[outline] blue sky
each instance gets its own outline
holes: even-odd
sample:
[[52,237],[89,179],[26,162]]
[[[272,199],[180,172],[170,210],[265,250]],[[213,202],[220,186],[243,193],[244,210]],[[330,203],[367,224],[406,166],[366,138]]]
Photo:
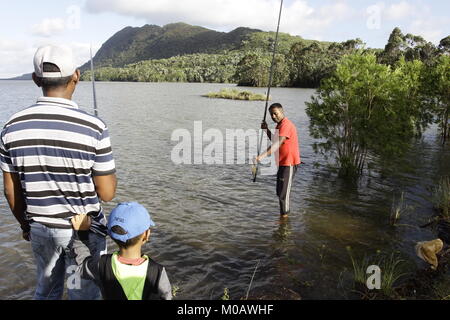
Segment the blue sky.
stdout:
[[[280,0],[77,0],[51,0],[30,1],[20,0],[10,1],[2,0],[2,7],[0,14],[0,78],[11,77],[32,71],[32,58],[35,51],[40,45],[51,43],[66,43],[74,49],[78,64],[88,60],[90,43],[96,51],[112,35],[126,26],[141,26],[147,23],[161,25],[180,21],[221,31],[229,31],[240,26],[252,27],[264,30],[275,30]],[[359,37],[370,47],[383,48],[392,29],[397,26],[405,33],[418,34],[435,43],[450,34],[450,0],[410,0],[359,1],[353,0],[285,0],[281,27],[281,31],[301,36],[307,39],[334,41],[343,41]]]

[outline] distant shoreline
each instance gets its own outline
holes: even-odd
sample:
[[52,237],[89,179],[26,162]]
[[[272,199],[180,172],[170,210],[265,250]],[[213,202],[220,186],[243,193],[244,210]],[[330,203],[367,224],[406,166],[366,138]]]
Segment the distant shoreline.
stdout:
[[[235,83],[231,83],[205,82],[175,82],[177,81],[171,82],[165,81],[157,82],[153,82],[131,81],[100,81],[96,80],[96,83],[161,83],[173,83],[196,84],[213,84],[226,85],[233,86],[237,88],[249,88],[258,89],[258,88],[262,89],[266,88],[267,90],[267,87],[257,87],[243,86],[239,86]],[[318,88],[301,87],[279,86],[271,89],[277,88],[288,89],[309,89],[314,90]],[[0,79],[0,81],[32,81],[32,79],[17,79],[11,78],[13,79]],[[88,80],[80,80],[80,82],[86,83],[90,83],[92,81]]]
[[18,76],[10,78],[4,78],[0,79],[1,80],[11,80],[15,81],[20,80],[32,80],[32,73],[28,73],[30,74],[25,74]]

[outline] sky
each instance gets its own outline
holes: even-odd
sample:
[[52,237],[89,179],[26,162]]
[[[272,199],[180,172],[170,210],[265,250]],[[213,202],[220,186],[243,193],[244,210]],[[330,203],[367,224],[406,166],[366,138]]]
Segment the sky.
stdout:
[[[140,27],[146,24],[154,24],[162,26],[169,23],[182,22],[205,27],[219,31],[227,32],[241,26],[260,29],[266,31],[276,31],[280,0],[58,0],[41,0],[37,1],[21,0],[0,0],[0,78],[8,78],[32,72],[32,62],[33,56],[38,47],[47,44],[66,44],[73,48],[77,63],[81,65],[89,60],[89,49],[92,45],[94,53],[114,34],[127,26]],[[361,38],[370,48],[384,48],[390,33],[396,27],[400,27],[404,34],[410,33],[419,35],[436,44],[443,38],[450,35],[450,0],[382,0],[284,0],[283,12],[280,31],[302,36],[303,38],[327,41],[344,41],[350,39]]]

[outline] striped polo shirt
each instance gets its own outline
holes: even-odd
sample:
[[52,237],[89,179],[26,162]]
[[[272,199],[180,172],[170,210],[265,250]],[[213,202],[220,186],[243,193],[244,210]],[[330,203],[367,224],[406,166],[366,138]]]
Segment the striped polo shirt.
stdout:
[[36,104],[13,115],[2,130],[0,138],[0,163],[2,171],[19,174],[26,201],[28,219],[55,228],[71,228],[70,218],[77,214],[89,214],[92,218],[92,231],[106,235],[106,221],[93,181],[93,176],[109,175],[115,173],[115,165],[107,126],[103,121],[96,117],[78,109],[77,104],[72,101],[60,98],[41,97]]

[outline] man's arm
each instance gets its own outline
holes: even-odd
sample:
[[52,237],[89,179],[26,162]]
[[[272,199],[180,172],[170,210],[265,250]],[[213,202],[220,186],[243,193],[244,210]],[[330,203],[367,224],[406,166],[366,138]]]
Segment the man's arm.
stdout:
[[8,202],[10,208],[12,212],[16,219],[19,223],[23,232],[23,237],[25,241],[30,241],[30,227],[29,222],[26,217],[26,205],[22,188],[19,175],[16,173],[12,173],[3,171],[4,194]]
[[115,174],[110,174],[112,175],[98,176],[94,176],[93,178],[96,190],[97,193],[100,199],[105,202],[108,202],[114,199],[117,185],[117,179]]
[[96,190],[98,196],[102,201],[107,202],[111,201],[115,196],[116,188],[117,184],[115,162],[113,156],[110,138],[109,135],[109,131],[106,126],[103,131],[96,147],[96,154],[95,161],[92,168],[92,172],[93,180]]
[[272,155],[270,154],[276,153],[279,149],[284,143],[287,139],[287,137],[282,136],[284,137],[279,137],[279,139],[270,146],[267,150],[267,151],[258,156],[255,160],[258,162],[259,162],[266,157]]

